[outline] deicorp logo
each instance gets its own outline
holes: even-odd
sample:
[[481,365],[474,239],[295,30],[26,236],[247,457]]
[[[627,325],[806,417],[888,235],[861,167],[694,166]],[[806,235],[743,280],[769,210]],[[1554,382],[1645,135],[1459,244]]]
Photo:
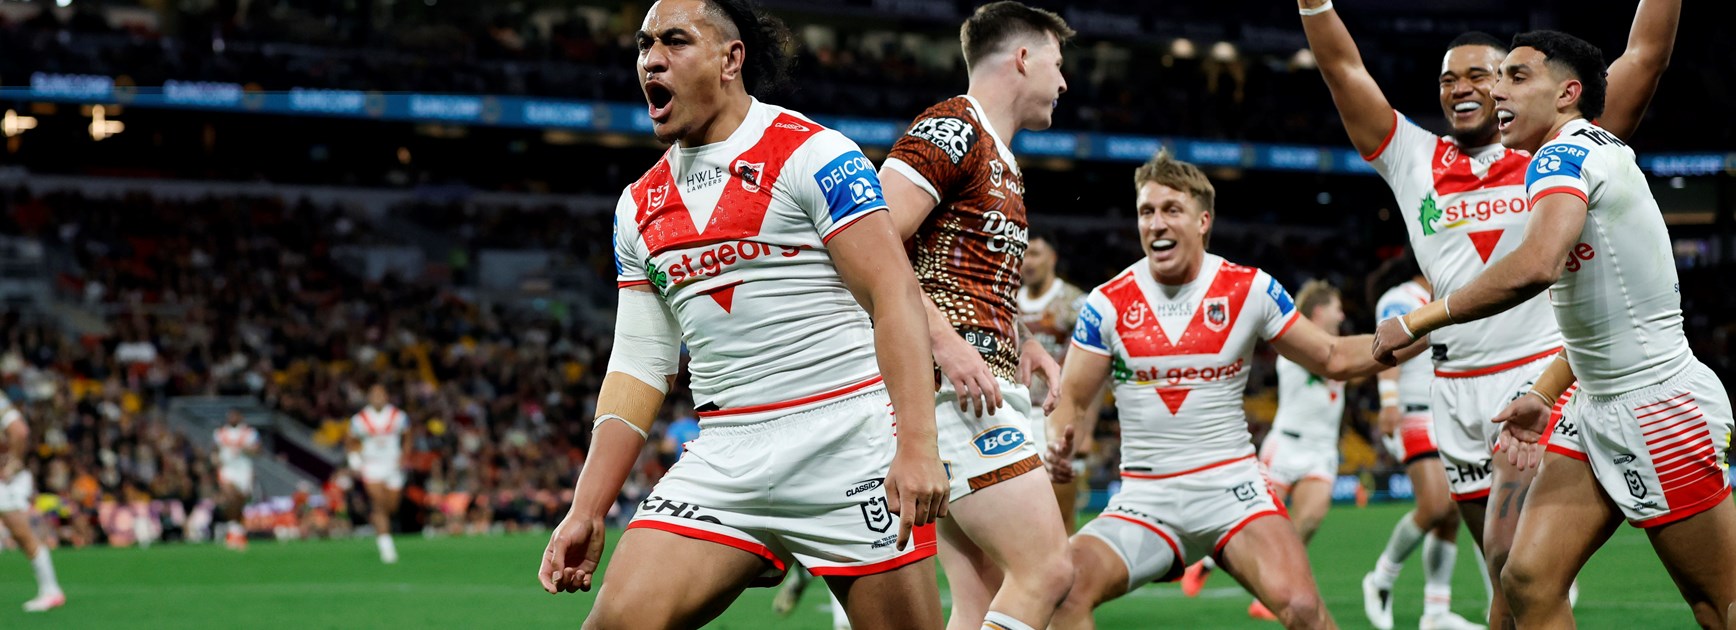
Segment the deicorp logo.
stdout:
[[861,211],[876,209],[885,206],[879,180],[872,164],[858,151],[851,150],[840,155],[814,174],[814,178],[827,202],[828,211],[833,221],[837,221]]

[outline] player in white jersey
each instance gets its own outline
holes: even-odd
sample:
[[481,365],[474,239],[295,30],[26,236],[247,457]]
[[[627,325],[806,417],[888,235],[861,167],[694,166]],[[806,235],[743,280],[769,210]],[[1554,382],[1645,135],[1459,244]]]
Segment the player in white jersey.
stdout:
[[[1353,144],[1390,186],[1408,230],[1412,251],[1438,294],[1459,290],[1492,263],[1516,250],[1532,210],[1522,182],[1529,154],[1503,147],[1497,140],[1493,101],[1488,93],[1506,45],[1483,33],[1466,33],[1450,43],[1437,78],[1440,107],[1452,132],[1444,137],[1430,133],[1394,110],[1363,64],[1354,42],[1328,0],[1298,0],[1305,34]],[[1535,378],[1562,343],[1541,297],[1485,322],[1446,330],[1432,338],[1436,377],[1431,404],[1440,456],[1465,523],[1484,551],[1491,573],[1497,576],[1510,545],[1523,492],[1531,477],[1492,457],[1496,435],[1486,422]],[[1627,136],[1637,127],[1673,48],[1681,0],[1641,0],[1624,54],[1610,69],[1611,99],[1602,123],[1617,136]],[[1490,607],[1492,619],[1504,619],[1508,613],[1497,589]]]
[[246,536],[243,524],[244,510],[253,488],[254,476],[252,456],[258,453],[260,446],[257,430],[244,423],[244,417],[239,409],[231,409],[227,415],[225,424],[214,431],[214,441],[217,447],[214,457],[216,461],[220,486],[220,505],[228,519],[223,524],[226,546],[237,551],[246,550]]
[[348,443],[348,460],[350,468],[360,474],[370,502],[370,521],[375,529],[377,546],[382,562],[388,564],[396,563],[398,558],[391,534],[391,523],[397,512],[405,479],[405,455],[410,450],[409,417],[400,409],[390,403],[385,385],[375,384],[368,389],[366,407],[351,418]]
[[[1503,144],[1535,154],[1526,172],[1527,196],[1534,213],[1521,247],[1462,288],[1404,316],[1383,321],[1377,331],[1377,354],[1454,323],[1479,321],[1547,292],[1565,341],[1564,360],[1554,360],[1538,382],[1499,415],[1506,458],[1526,469],[1543,460],[1501,581],[1520,627],[1567,627],[1573,624],[1567,585],[1624,518],[1645,532],[1702,627],[1724,628],[1736,603],[1736,506],[1730,503],[1725,459],[1733,423],[1729,395],[1717,377],[1694,357],[1684,335],[1679,284],[1666,223],[1630,148],[1593,122],[1603,112],[1607,85],[1601,52],[1593,45],[1560,32],[1539,31],[1516,36],[1493,91]],[[1559,426],[1542,455],[1550,404],[1575,377],[1580,385]]]
[[[1057,276],[1058,255],[1054,238],[1033,228],[1021,270],[1022,285],[1017,295],[1021,319],[1026,329],[1058,363],[1064,360],[1073,326],[1086,298],[1085,291]],[[1074,483],[1052,485],[1066,530],[1070,534],[1077,529],[1077,499],[1079,494],[1088,490],[1085,476],[1080,474]],[[1083,473],[1086,464],[1085,455],[1093,452],[1092,437],[1079,429],[1077,433],[1080,443],[1073,465],[1076,473]],[[1049,383],[1034,379],[1030,384],[1032,400],[1047,399]],[[1083,417],[1095,417],[1101,405],[1102,397],[1098,396]],[[1046,444],[1048,435],[1040,441]]]
[[[1365,613],[1378,630],[1392,629],[1393,589],[1406,560],[1420,546],[1422,550],[1425,581],[1423,617],[1420,626],[1426,630],[1445,628],[1482,628],[1451,612],[1451,582],[1457,554],[1456,539],[1461,520],[1448,494],[1449,490],[1433,436],[1433,421],[1429,410],[1433,373],[1428,359],[1420,356],[1379,374],[1379,429],[1389,453],[1404,465],[1417,506],[1398,520],[1373,570],[1362,578]],[[1431,287],[1409,254],[1387,260],[1370,280],[1370,293],[1375,299],[1377,319],[1400,316],[1423,306],[1431,300]]]
[[[1312,373],[1295,361],[1279,355],[1276,362],[1279,385],[1278,406],[1272,427],[1260,449],[1260,458],[1281,499],[1288,502],[1291,519],[1305,544],[1313,537],[1331,504],[1331,487],[1337,476],[1339,434],[1345,407],[1344,383]],[[1306,282],[1296,296],[1296,303],[1302,315],[1323,330],[1336,334],[1344,319],[1341,299],[1337,290],[1324,280]]]
[[1285,518],[1284,506],[1270,492],[1255,456],[1242,405],[1254,343],[1264,340],[1311,371],[1340,380],[1377,373],[1383,366],[1361,352],[1372,349],[1371,336],[1337,337],[1302,317],[1285,288],[1264,272],[1205,253],[1213,220],[1215,190],[1200,169],[1161,153],[1135,173],[1139,235],[1146,256],[1091,293],[1081,313],[1063,371],[1061,401],[1054,414],[1057,426],[1066,427],[1051,449],[1048,468],[1054,482],[1071,480],[1072,424],[1107,380],[1112,379],[1121,424],[1122,488],[1101,517],[1086,524],[1069,542],[1076,573],[1073,587],[1053,621],[1056,628],[1092,627],[1092,609],[1152,580],[1175,580],[1186,565],[1209,555],[1246,586],[1290,628],[1334,627],[1321,600],[1302,542]]
[[610,365],[596,404],[597,424],[569,513],[552,535],[537,576],[548,592],[590,590],[602,556],[605,513],[612,506],[676,374],[684,341],[701,432],[643,502],[618,543],[586,627],[701,627],[752,585],[774,585],[793,561],[826,578],[857,628],[937,628],[942,616],[933,564],[935,519],[945,514],[947,486],[933,423],[933,385],[919,287],[905,262],[873,167],[849,139],[794,112],[758,101],[749,94],[779,81],[788,34],[777,20],[744,0],[662,0],[650,8],[637,35],[638,71],[655,137],[674,146],[648,172],[623,192],[616,216],[615,243],[620,301]]
[[30,525],[31,502],[35,494],[34,477],[25,465],[29,450],[30,428],[21,413],[4,394],[0,392],[0,520],[29,561],[38,584],[37,596],[23,604],[24,612],[42,612],[64,605],[66,598],[58,583],[48,548],[37,539]]

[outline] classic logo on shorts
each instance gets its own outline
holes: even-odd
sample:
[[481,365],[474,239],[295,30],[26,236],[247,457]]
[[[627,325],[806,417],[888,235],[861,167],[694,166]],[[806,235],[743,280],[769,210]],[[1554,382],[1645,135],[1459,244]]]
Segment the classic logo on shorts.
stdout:
[[1001,426],[992,428],[980,434],[973,439],[974,446],[982,455],[990,457],[1000,456],[1011,452],[1026,442],[1026,436],[1017,428],[1009,426]]
[[1643,499],[1647,494],[1647,488],[1642,477],[1638,471],[1634,470],[1628,470],[1624,474],[1628,489],[1631,495],[1637,499]]
[[893,521],[886,498],[882,496],[878,496],[861,503],[860,507],[864,520],[865,525],[868,529],[877,533],[883,533],[889,530]]
[[860,493],[876,489],[881,487],[883,483],[883,478],[873,478],[852,484],[850,488],[846,490],[844,494],[846,498],[852,497]]
[[1215,332],[1223,331],[1229,323],[1228,310],[1228,297],[1210,297],[1204,301],[1205,313],[1204,322],[1209,329]]

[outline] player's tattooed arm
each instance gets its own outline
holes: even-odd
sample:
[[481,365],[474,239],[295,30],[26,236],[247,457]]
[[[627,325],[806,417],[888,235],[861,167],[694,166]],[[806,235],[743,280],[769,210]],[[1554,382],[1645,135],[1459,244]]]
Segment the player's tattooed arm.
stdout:
[[1393,350],[1410,345],[1414,340],[1446,326],[1479,320],[1509,310],[1549,288],[1563,272],[1569,251],[1579,240],[1588,211],[1586,201],[1576,195],[1552,194],[1537,198],[1522,242],[1516,250],[1496,261],[1464,288],[1404,315],[1383,320],[1377,328],[1375,350],[1377,357],[1389,357]]
[[[1386,139],[1391,136],[1397,124],[1397,117],[1380,88],[1365,66],[1355,42],[1335,9],[1301,16],[1306,37],[1319,69],[1331,93],[1351,142],[1362,156],[1374,155]],[[1326,0],[1298,0],[1298,7],[1308,14],[1326,4]]]
[[1598,124],[1618,137],[1627,139],[1635,132],[1646,111],[1672,55],[1681,9],[1681,0],[1642,0],[1636,12],[1624,53],[1609,65],[1606,109]]

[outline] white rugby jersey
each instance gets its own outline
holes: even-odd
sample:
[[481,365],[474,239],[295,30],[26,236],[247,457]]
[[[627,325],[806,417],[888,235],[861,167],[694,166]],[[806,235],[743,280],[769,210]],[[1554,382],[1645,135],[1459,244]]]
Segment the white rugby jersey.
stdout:
[[[1402,407],[1425,406],[1431,405],[1431,391],[1433,376],[1428,357],[1420,355],[1400,365],[1400,374],[1398,382],[1399,403]],[[1431,301],[1430,292],[1414,281],[1406,281],[1386,291],[1379,299],[1376,307],[1377,321],[1408,314]]]
[[1553,194],[1569,194],[1587,201],[1588,213],[1579,241],[1570,251],[1563,274],[1548,292],[1565,339],[1568,357],[1583,390],[1594,395],[1614,395],[1661,383],[1687,367],[1694,360],[1684,334],[1679,283],[1667,228],[1632,149],[1606,131],[1583,119],[1569,122],[1556,137],[1542,145],[1526,174],[1527,191],[1532,202]]
[[225,425],[215,430],[214,437],[217,445],[220,466],[224,468],[234,468],[249,467],[252,463],[245,450],[257,445],[259,441],[257,432],[253,427],[243,424],[235,427]]
[[[876,171],[851,140],[796,113],[755,100],[741,126],[725,141],[694,148],[672,147],[649,172],[622,193],[615,218],[615,247],[619,286],[650,284],[678,319],[689,353],[692,391],[702,419],[713,424],[732,414],[786,408],[879,383],[870,319],[843,283],[825,245],[830,238],[874,211],[886,209]],[[887,265],[907,265],[902,251],[884,251]]]
[[1092,291],[1080,313],[1073,339],[1074,347],[1111,357],[1115,397],[1121,425],[1121,448],[1123,469],[1159,475],[1182,473],[1254,454],[1246,423],[1243,400],[1253,348],[1257,339],[1273,340],[1283,335],[1300,316],[1289,294],[1280,283],[1256,268],[1239,266],[1207,253],[1197,279],[1182,286],[1159,285],[1143,259]]
[[[22,422],[23,418],[21,413],[4,393],[0,393],[0,431],[4,431],[16,422]],[[0,438],[4,438],[4,435],[0,435]],[[5,443],[1,439],[0,443]]]
[[1331,380],[1312,374],[1299,364],[1281,356],[1276,361],[1279,386],[1278,407],[1272,428],[1273,432],[1282,432],[1324,448],[1336,450],[1345,404],[1343,382]]
[[360,453],[363,461],[397,465],[402,455],[402,436],[408,429],[408,416],[395,406],[389,404],[381,408],[365,407],[351,418],[350,433],[361,441],[362,447]]
[[[1531,206],[1525,191],[1525,170],[1530,156],[1526,152],[1509,150],[1499,144],[1466,150],[1451,139],[1428,132],[1395,111],[1396,126],[1391,137],[1367,159],[1393,190],[1420,267],[1439,295],[1447,295],[1465,286],[1493,262],[1517,248],[1522,241]],[[1561,347],[1561,333],[1548,313],[1548,303],[1541,295],[1499,315],[1465,325],[1446,327],[1431,335],[1434,365],[1439,376],[1474,376],[1521,365],[1546,356]]]

